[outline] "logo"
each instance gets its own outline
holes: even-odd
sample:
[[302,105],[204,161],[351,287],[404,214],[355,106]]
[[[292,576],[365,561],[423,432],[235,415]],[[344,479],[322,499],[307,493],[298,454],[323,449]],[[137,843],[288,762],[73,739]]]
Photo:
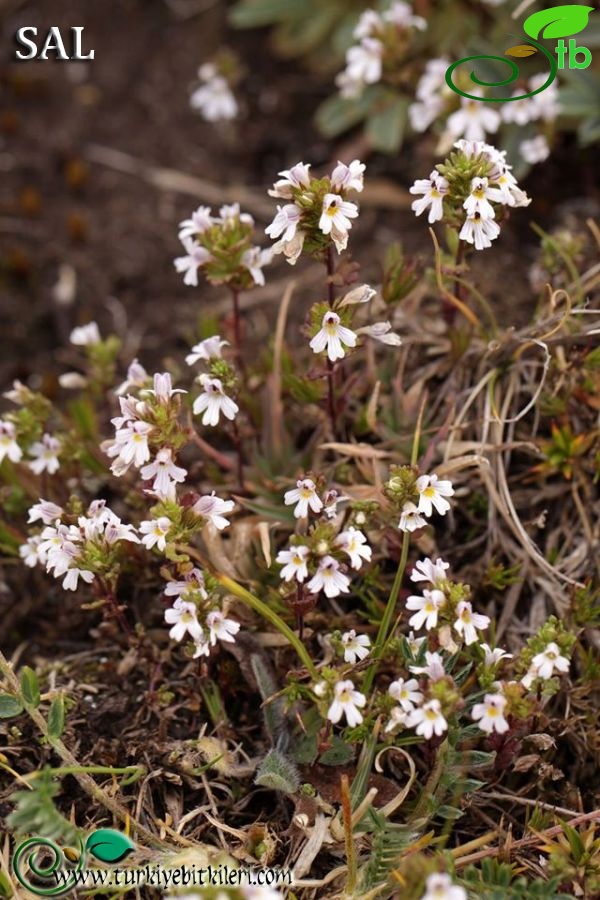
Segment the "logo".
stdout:
[[[13,857],[13,871],[18,880],[28,891],[39,896],[56,897],[71,891],[79,882],[78,876],[85,869],[89,856],[103,863],[118,863],[135,849],[135,845],[128,837],[113,829],[98,829],[90,834],[84,844],[80,841],[79,850],[75,851],[69,848],[62,849],[50,839],[35,837],[27,839],[18,846]],[[34,877],[43,883],[32,883],[30,879]],[[44,852],[45,859],[40,863],[40,852]],[[42,884],[53,881],[52,886]],[[51,858],[47,861],[48,853]]]
[[95,50],[90,50],[86,55],[83,50],[83,26],[76,26],[71,28],[71,46],[65,41],[58,26],[52,26],[43,40],[39,52],[37,40],[38,28],[34,26],[25,26],[18,29],[15,37],[18,46],[26,48],[26,50],[17,50],[15,55],[17,60],[48,60],[50,55],[61,61],[76,60],[94,60]]
[[[446,82],[453,91],[468,99],[489,102],[503,102],[519,100],[534,96],[548,88],[556,78],[559,69],[586,69],[592,61],[592,53],[587,47],[578,45],[572,36],[584,30],[588,23],[589,14],[593,11],[593,7],[569,4],[539,11],[529,16],[523,24],[523,29],[528,38],[528,43],[514,46],[505,51],[505,56],[481,55],[468,56],[448,66],[445,77]],[[522,58],[532,56],[540,51],[548,60],[551,71],[546,81],[537,90],[509,97],[484,97],[464,91],[453,82],[454,71],[464,63],[472,62],[477,60],[496,61],[509,66],[510,74],[505,80],[494,82],[481,80],[472,70],[469,77],[473,83],[484,88],[501,87],[511,84],[520,76],[517,64],[504,56]],[[551,39],[560,38],[554,49],[556,57],[543,45],[536,40],[541,37]],[[568,45],[563,38],[570,37]]]

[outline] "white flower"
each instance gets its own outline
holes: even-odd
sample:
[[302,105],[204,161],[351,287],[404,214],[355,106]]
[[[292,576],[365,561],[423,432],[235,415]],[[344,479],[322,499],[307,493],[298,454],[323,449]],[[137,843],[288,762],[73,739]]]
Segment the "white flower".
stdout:
[[183,597],[197,591],[203,600],[207,599],[208,595],[205,589],[205,583],[204,576],[201,570],[197,568],[194,568],[185,575],[183,580],[177,581],[168,581],[163,592],[166,596]]
[[64,512],[63,508],[49,501],[44,500],[40,498],[39,502],[33,505],[28,511],[28,524],[40,520],[46,525],[50,525],[63,516]]
[[174,500],[176,493],[175,483],[183,483],[187,474],[185,469],[177,466],[173,461],[171,448],[166,447],[158,450],[154,461],[143,467],[140,472],[141,478],[145,481],[153,480],[152,490],[160,500]]
[[[420,900],[467,900],[467,892],[462,887],[454,885],[449,875],[440,873],[435,873],[427,877],[425,886],[427,890]],[[489,4],[496,5],[504,0],[484,0]]]
[[[498,172],[493,179],[494,188],[498,188],[502,196],[502,202],[513,208],[530,206],[531,200],[523,190],[518,187],[517,182],[513,175],[506,166],[501,165]],[[492,180],[491,174],[489,179]]]
[[352,226],[350,219],[358,217],[358,207],[354,203],[344,200],[339,194],[327,193],[323,199],[322,213],[319,222],[319,228],[326,235],[331,235],[338,251],[340,252],[347,246],[348,233]]
[[195,287],[198,286],[198,269],[204,265],[212,259],[210,252],[204,247],[198,244],[192,238],[183,238],[182,243],[186,252],[185,256],[179,257],[174,260],[175,269],[179,273],[184,273],[184,284]]
[[[524,98],[517,100],[509,100],[502,104],[501,115],[504,122],[509,123],[514,123],[520,126],[524,126],[534,119],[538,117],[537,111],[534,103],[531,102],[532,98]],[[521,95],[521,91],[518,90],[513,93],[513,97],[517,97]]]
[[383,43],[378,39],[368,36],[361,39],[360,44],[350,47],[346,53],[346,67],[345,74],[348,80],[358,85],[374,84],[380,81],[382,73],[382,67]]
[[429,179],[417,179],[408,191],[415,195],[423,194],[421,199],[413,201],[411,208],[417,216],[421,215],[427,208],[430,208],[428,222],[431,224],[443,218],[443,197],[448,193],[449,187],[448,181],[435,170],[430,173]]
[[167,405],[175,394],[183,394],[188,392],[183,389],[174,389],[172,385],[172,379],[170,373],[156,373],[153,377],[153,389],[148,388],[144,393],[152,394],[162,405]]
[[310,164],[306,164],[299,162],[293,166],[288,170],[284,170],[278,173],[281,177],[268,192],[270,196],[283,199],[291,199],[294,194],[294,190],[304,188],[310,186]]
[[132,463],[138,468],[150,459],[150,452],[147,438],[154,428],[147,423],[140,421],[126,423],[124,428],[118,430],[115,435],[115,441],[107,450],[107,455],[111,457],[117,457],[110,469],[118,476],[124,472]]
[[348,347],[355,347],[357,339],[356,333],[341,324],[340,318],[334,311],[329,311],[323,316],[321,328],[310,341],[310,346],[314,353],[319,353],[327,349],[328,358],[333,362],[345,356],[344,344]]
[[468,216],[473,216],[479,212],[481,219],[495,218],[495,211],[488,198],[501,200],[501,193],[496,189],[488,187],[488,178],[473,178],[471,182],[471,192],[464,202],[463,207],[466,211]]
[[408,597],[406,603],[407,610],[417,610],[409,620],[409,626],[420,630],[424,625],[427,630],[437,627],[437,623],[439,610],[445,605],[446,599],[444,593],[439,590],[435,589],[431,591],[427,590],[423,590],[423,596],[413,595]]
[[95,321],[92,321],[87,324],[73,329],[70,336],[70,342],[75,345],[82,346],[96,345],[102,342],[98,326]]
[[59,468],[58,454],[61,446],[59,440],[47,433],[43,435],[41,442],[34,442],[29,449],[30,455],[34,457],[33,461],[28,463],[29,468],[35,473],[39,475],[46,470],[50,474],[55,473]]
[[446,580],[446,571],[450,565],[439,557],[434,561],[428,557],[424,559],[417,561],[414,568],[411,573],[410,578],[413,582],[427,581],[436,584],[437,582]]
[[354,664],[359,660],[365,659],[369,654],[369,650],[371,643],[370,638],[364,634],[357,635],[356,631],[353,629],[343,634],[341,639],[344,650],[344,659],[346,663]]
[[141,540],[142,544],[148,549],[152,549],[155,545],[159,551],[163,552],[166,548],[166,538],[171,526],[171,522],[169,518],[163,516],[156,519],[147,520],[140,523],[139,530],[144,536]]
[[341,719],[345,715],[349,727],[354,727],[358,725],[363,721],[363,717],[358,708],[366,706],[366,698],[361,692],[354,690],[354,684],[350,679],[337,682],[334,686],[334,699],[328,710],[327,717],[333,724],[337,724]]
[[273,252],[271,248],[262,249],[256,245],[245,252],[242,256],[240,261],[241,265],[249,271],[256,285],[265,286],[265,276],[261,269],[272,261]]
[[76,567],[70,567],[68,570],[62,583],[63,588],[66,590],[76,591],[78,584],[78,579],[80,578],[85,582],[89,584],[94,580],[95,576],[91,571],[86,570],[82,570]]
[[455,629],[464,639],[466,645],[470,645],[478,640],[477,630],[482,630],[487,628],[490,623],[490,618],[484,615],[478,614],[473,612],[471,603],[465,600],[463,600],[458,603],[456,608],[457,618],[453,625]]
[[347,165],[339,161],[333,171],[330,179],[332,188],[337,191],[348,190],[354,190],[358,192],[362,192],[364,187],[364,172],[367,165],[356,159]]
[[426,20],[420,16],[414,15],[411,6],[403,0],[395,0],[387,11],[383,15],[384,20],[393,24],[401,28],[408,28],[413,27],[419,30],[424,30],[428,27]]
[[503,715],[507,702],[506,698],[500,693],[494,694],[485,694],[483,702],[474,705],[472,712],[472,718],[484,732],[490,734],[494,731],[501,734],[505,732],[509,729],[509,725]]
[[445,498],[453,496],[454,492],[450,480],[439,480],[437,475],[433,474],[431,475],[423,475],[416,479],[416,488],[419,494],[418,511],[428,517],[432,515],[434,506],[439,515],[443,515],[450,509],[450,505]]
[[367,284],[363,284],[351,290],[336,304],[337,308],[342,308],[346,306],[360,304],[368,302],[375,296],[377,292]]
[[16,429],[12,422],[5,420],[0,420],[0,464],[6,456],[10,460],[15,463],[19,462],[22,457],[23,453],[16,440]]
[[221,499],[215,495],[215,490],[209,495],[204,495],[197,500],[192,507],[192,511],[197,515],[207,519],[212,523],[217,530],[222,530],[231,523],[224,515],[232,511],[235,505],[234,501]]
[[47,554],[39,548],[42,540],[41,535],[35,535],[28,538],[26,543],[19,547],[19,554],[21,558],[26,566],[32,568],[39,564],[45,564],[47,560]]
[[287,550],[279,551],[275,561],[284,566],[280,573],[280,577],[287,582],[295,579],[301,583],[308,577],[308,571],[306,561],[309,554],[309,548],[304,545],[296,545]]
[[200,642],[204,636],[204,632],[198,621],[197,614],[197,609],[194,603],[187,602],[179,598],[174,601],[173,607],[165,611],[165,619],[166,623],[172,626],[169,632],[169,636],[174,640],[181,641],[187,632],[195,642]]
[[392,325],[388,320],[359,328],[356,333],[358,335],[365,335],[379,341],[384,344],[391,346],[399,346],[403,343],[401,337],[395,333],[391,331]]
[[183,221],[179,224],[179,239],[192,238],[197,236],[208,230],[217,220],[212,216],[210,207],[200,206],[192,213],[190,218]]
[[535,669],[537,676],[545,680],[551,678],[555,670],[560,673],[567,673],[570,666],[570,661],[565,657],[561,655],[559,647],[555,642],[550,642],[542,652],[533,657],[532,666]]
[[483,218],[478,211],[472,216],[467,217],[459,234],[460,239],[474,245],[476,250],[482,250],[490,247],[492,240],[496,239],[500,233],[500,229],[498,225],[493,219],[487,218]]
[[412,679],[406,680],[401,678],[394,681],[389,685],[388,692],[399,704],[402,709],[406,712],[411,712],[415,705],[420,704],[423,700],[423,695],[418,689],[419,685],[417,679]]
[[316,484],[309,478],[305,478],[297,481],[296,488],[286,492],[284,496],[284,504],[287,505],[297,504],[294,510],[294,516],[297,518],[303,518],[307,516],[309,506],[314,513],[318,514],[323,509],[323,504],[316,492]]
[[407,727],[416,729],[417,734],[431,740],[433,734],[440,736],[448,727],[447,722],[442,714],[440,702],[436,699],[432,699],[409,713],[406,723]]
[[412,655],[416,657],[422,644],[427,642],[427,638],[423,636],[424,637],[416,637],[413,630],[411,630],[406,638]]
[[205,637],[203,632],[201,639],[195,640],[195,649],[192,658],[196,659],[202,656],[210,656],[210,643]]
[[356,569],[360,569],[364,560],[371,561],[372,549],[367,543],[367,537],[359,530],[351,526],[347,530],[338,534],[334,542],[335,545],[340,547],[349,556],[352,568]]
[[141,388],[146,386],[149,376],[145,369],[136,358],[131,363],[128,369],[126,379],[115,390],[116,395],[126,394],[133,388]]
[[239,203],[232,204],[225,204],[220,207],[218,223],[223,227],[228,228],[234,227],[239,222],[250,226],[254,226],[254,218],[248,213],[241,212]]
[[491,667],[495,666],[502,658],[511,659],[512,655],[500,648],[496,648],[492,649],[487,643],[481,643],[480,646],[484,653],[484,662],[486,666]]
[[293,238],[288,241],[284,240],[280,240],[273,245],[272,250],[273,254],[283,254],[290,265],[295,265],[301,254],[304,245],[305,235],[301,230],[297,230]]
[[519,152],[525,161],[532,165],[545,161],[550,154],[550,148],[544,135],[538,135],[535,138],[523,141],[519,144]]
[[399,523],[399,529],[404,532],[413,532],[418,529],[423,527],[427,524],[425,519],[421,516],[416,505],[410,501],[406,501],[403,506]]
[[340,563],[331,556],[324,556],[320,562],[319,567],[316,573],[307,585],[309,592],[314,593],[318,593],[322,588],[329,599],[337,596],[341,593],[349,593],[349,578],[339,571]]
[[410,666],[409,669],[413,674],[425,674],[433,681],[439,680],[445,677],[445,671],[442,658],[439,653],[435,652],[426,651],[425,656],[426,666]]
[[277,212],[271,224],[265,229],[265,233],[273,239],[281,238],[282,242],[289,242],[294,238],[302,213],[301,209],[292,202],[283,206],[277,206]]
[[240,629],[239,623],[231,619],[225,617],[221,611],[214,610],[206,616],[206,624],[209,629],[209,640],[211,645],[215,646],[218,639],[225,642],[234,643],[235,639],[234,637]]
[[18,405],[24,405],[30,401],[34,396],[31,390],[19,380],[14,379],[12,388],[2,394],[5,398]]
[[234,420],[239,410],[238,405],[225,393],[220,379],[211,377],[204,373],[199,379],[204,391],[194,400],[193,411],[196,416],[203,412],[202,424],[213,426],[218,425],[221,412],[228,420]]
[[141,542],[135,531],[134,526],[130,524],[125,524],[117,517],[111,514],[111,518],[106,522],[104,534],[104,539],[109,545],[121,540],[137,543]]
[[441,89],[448,90],[445,79],[446,71],[450,64],[449,58],[441,57],[427,61],[424,71],[419,80],[416,90],[416,95],[419,100],[427,102],[431,101],[433,95]]
[[222,75],[216,74],[216,70],[210,76],[208,68],[203,66],[199,71],[200,76],[204,83],[195,90],[190,97],[190,106],[194,109],[199,111],[205,120],[211,122],[233,120],[238,112],[238,104],[227,81]]
[[484,141],[486,133],[495,133],[500,125],[501,118],[498,112],[490,108],[491,104],[478,100],[461,98],[461,108],[448,117],[447,126],[452,136],[463,137],[468,141]]
[[367,9],[361,13],[353,32],[354,37],[359,40],[372,35],[378,31],[383,27],[383,20],[378,12],[372,9]]
[[[559,95],[557,83],[553,82],[546,89],[530,98],[530,100],[534,108],[534,113],[531,119],[537,119],[541,118],[545,121],[553,121],[560,112],[561,108],[558,99]],[[545,83],[548,77],[546,73],[540,73],[531,77],[528,82],[529,91],[535,91]]]
[[444,109],[444,101],[442,97],[434,94],[427,101],[423,100],[411,103],[408,110],[410,124],[413,130],[420,133],[426,131],[429,126],[440,116]]
[[229,342],[221,339],[219,335],[215,335],[204,340],[193,346],[190,353],[186,356],[185,360],[188,365],[193,365],[200,360],[210,361],[210,360],[222,357],[221,348],[230,344]]
[[406,711],[399,706],[396,706],[390,712],[390,718],[384,730],[387,733],[395,730],[401,726],[405,728],[408,715]]

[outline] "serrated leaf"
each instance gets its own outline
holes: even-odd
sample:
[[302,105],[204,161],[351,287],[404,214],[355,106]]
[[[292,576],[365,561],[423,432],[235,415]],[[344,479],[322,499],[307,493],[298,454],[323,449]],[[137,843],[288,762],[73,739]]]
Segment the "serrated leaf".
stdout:
[[20,715],[23,711],[23,706],[16,697],[8,694],[0,694],[0,719],[9,718]]
[[254,783],[261,786],[287,794],[295,793],[300,788],[300,776],[293,762],[276,749],[271,749],[258,768]]
[[525,57],[530,56],[536,53],[537,49],[529,45],[517,45],[512,47],[505,51],[505,55],[517,57]]
[[36,709],[40,702],[40,691],[38,678],[32,667],[25,666],[21,672],[20,683],[21,691],[26,704]]
[[64,729],[65,719],[65,711],[64,698],[58,695],[51,703],[48,715],[48,732],[50,739],[59,739]]
[[564,37],[574,35],[584,30],[588,23],[589,13],[593,11],[593,7],[570,4],[539,11],[529,16],[523,24],[523,29],[527,35],[533,38],[543,37],[547,39]]
[[126,836],[120,832],[113,829],[99,829],[91,833],[86,840],[85,849],[88,852],[98,860],[104,862],[113,863],[121,861],[126,855],[135,850],[135,844]]

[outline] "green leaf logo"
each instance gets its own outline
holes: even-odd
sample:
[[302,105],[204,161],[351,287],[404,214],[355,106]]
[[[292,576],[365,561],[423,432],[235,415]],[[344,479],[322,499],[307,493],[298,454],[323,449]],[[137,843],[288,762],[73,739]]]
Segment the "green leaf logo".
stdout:
[[119,862],[129,853],[135,850],[135,845],[128,837],[117,831],[112,829],[98,829],[88,836],[85,846],[85,851],[90,853],[97,859],[102,862],[112,863]]
[[594,8],[575,4],[568,4],[537,12],[528,17],[523,24],[523,28],[526,34],[535,39],[539,37],[550,38],[560,38],[576,34],[584,30],[588,23],[589,14]]
[[518,45],[513,47],[512,47],[505,51],[505,55],[517,57],[526,57],[537,53],[537,49],[528,45]]

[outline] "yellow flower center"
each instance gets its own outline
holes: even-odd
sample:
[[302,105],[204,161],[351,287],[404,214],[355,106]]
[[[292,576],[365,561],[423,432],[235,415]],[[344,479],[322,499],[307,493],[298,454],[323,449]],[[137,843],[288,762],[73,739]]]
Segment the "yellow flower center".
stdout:
[[425,716],[428,720],[433,721],[437,719],[438,718],[438,714],[435,710],[431,709],[427,709],[426,711],[425,709]]

